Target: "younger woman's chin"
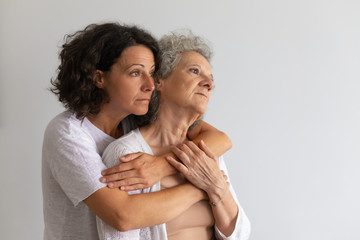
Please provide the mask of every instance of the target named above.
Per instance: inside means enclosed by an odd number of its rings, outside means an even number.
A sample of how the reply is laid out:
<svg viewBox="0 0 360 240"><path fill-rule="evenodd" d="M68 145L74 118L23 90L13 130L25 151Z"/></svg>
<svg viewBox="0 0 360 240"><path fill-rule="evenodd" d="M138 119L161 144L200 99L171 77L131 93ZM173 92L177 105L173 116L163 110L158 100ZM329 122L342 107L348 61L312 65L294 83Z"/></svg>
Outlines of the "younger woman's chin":
<svg viewBox="0 0 360 240"><path fill-rule="evenodd" d="M144 109L140 109L136 111L133 112L134 115L139 115L137 116L144 115L148 112L148 108Z"/></svg>

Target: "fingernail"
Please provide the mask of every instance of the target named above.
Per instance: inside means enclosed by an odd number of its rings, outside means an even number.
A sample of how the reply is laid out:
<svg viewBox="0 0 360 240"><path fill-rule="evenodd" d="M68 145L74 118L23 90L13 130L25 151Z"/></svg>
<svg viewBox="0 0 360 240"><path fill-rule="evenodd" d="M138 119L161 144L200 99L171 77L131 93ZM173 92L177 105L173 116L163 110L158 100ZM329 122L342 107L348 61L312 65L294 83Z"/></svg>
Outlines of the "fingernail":
<svg viewBox="0 0 360 240"><path fill-rule="evenodd" d="M102 182L102 183L106 182L106 178L102 177L100 178L100 182Z"/></svg>
<svg viewBox="0 0 360 240"><path fill-rule="evenodd" d="M114 185L113 183L109 183L108 185L111 189L112 187L113 189Z"/></svg>
<svg viewBox="0 0 360 240"><path fill-rule="evenodd" d="M102 171L101 174L104 175L105 175L105 171Z"/></svg>
<svg viewBox="0 0 360 240"><path fill-rule="evenodd" d="M123 186L120 187L121 190L125 190L125 187Z"/></svg>

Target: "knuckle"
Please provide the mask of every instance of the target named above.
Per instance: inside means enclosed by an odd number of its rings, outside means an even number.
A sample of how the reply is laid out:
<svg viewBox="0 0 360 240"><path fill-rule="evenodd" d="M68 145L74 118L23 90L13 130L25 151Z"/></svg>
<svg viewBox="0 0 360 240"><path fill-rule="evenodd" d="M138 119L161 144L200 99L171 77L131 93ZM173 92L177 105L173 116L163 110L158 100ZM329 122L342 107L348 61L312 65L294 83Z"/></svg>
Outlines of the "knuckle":
<svg viewBox="0 0 360 240"><path fill-rule="evenodd" d="M106 182L111 182L115 180L114 174L110 175L106 177Z"/></svg>
<svg viewBox="0 0 360 240"><path fill-rule="evenodd" d="M197 152L196 154L195 152L193 159L194 157L194 161L195 160L198 162L204 157L202 153Z"/></svg>
<svg viewBox="0 0 360 240"><path fill-rule="evenodd" d="M130 185L131 183L132 182L128 179L124 179L126 180L123 180L124 185Z"/></svg>
<svg viewBox="0 0 360 240"><path fill-rule="evenodd" d="M181 158L185 158L189 156L185 153L183 152L180 152L179 157Z"/></svg>
<svg viewBox="0 0 360 240"><path fill-rule="evenodd" d="M149 187L150 185L150 181L149 180L145 180L143 183L145 187Z"/></svg>
<svg viewBox="0 0 360 240"><path fill-rule="evenodd" d="M117 178L117 179L121 179L123 177L122 174L123 173L118 173L115 175L114 173L114 176L118 177Z"/></svg>
<svg viewBox="0 0 360 240"><path fill-rule="evenodd" d="M112 183L112 187L114 188L118 188L120 186L119 182L115 181L114 182L110 182Z"/></svg>
<svg viewBox="0 0 360 240"><path fill-rule="evenodd" d="M140 163L138 161L134 161L133 165L135 168L139 168L140 167Z"/></svg>
<svg viewBox="0 0 360 240"><path fill-rule="evenodd" d="M138 171L137 172L140 177L144 177L145 176L145 172L144 169L140 168L136 170Z"/></svg>

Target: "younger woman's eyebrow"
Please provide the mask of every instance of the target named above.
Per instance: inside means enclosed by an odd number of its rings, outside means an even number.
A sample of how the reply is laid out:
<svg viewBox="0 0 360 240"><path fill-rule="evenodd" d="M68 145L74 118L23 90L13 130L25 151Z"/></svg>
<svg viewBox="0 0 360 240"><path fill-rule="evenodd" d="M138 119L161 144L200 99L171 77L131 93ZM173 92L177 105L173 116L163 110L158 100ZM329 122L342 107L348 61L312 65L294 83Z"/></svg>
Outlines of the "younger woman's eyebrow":
<svg viewBox="0 0 360 240"><path fill-rule="evenodd" d="M126 70L134 66L139 66L143 68L145 68L145 65L141 64L134 63L136 64L131 64L131 65L125 68L125 70ZM151 68L152 69L156 66L154 65L152 65Z"/></svg>

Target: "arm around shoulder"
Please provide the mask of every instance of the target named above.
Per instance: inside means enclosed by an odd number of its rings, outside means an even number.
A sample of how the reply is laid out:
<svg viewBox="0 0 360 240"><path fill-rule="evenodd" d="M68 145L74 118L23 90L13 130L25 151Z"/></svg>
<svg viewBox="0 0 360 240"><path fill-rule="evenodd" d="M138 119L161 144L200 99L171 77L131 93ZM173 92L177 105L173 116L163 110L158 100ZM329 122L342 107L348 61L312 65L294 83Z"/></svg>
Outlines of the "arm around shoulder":
<svg viewBox="0 0 360 240"><path fill-rule="evenodd" d="M188 137L194 142L198 144L202 139L210 149L214 154L214 155L218 157L222 155L227 151L231 149L232 145L232 143L229 137L223 132L219 130L207 123L203 121L201 121L195 128L188 132Z"/></svg>

